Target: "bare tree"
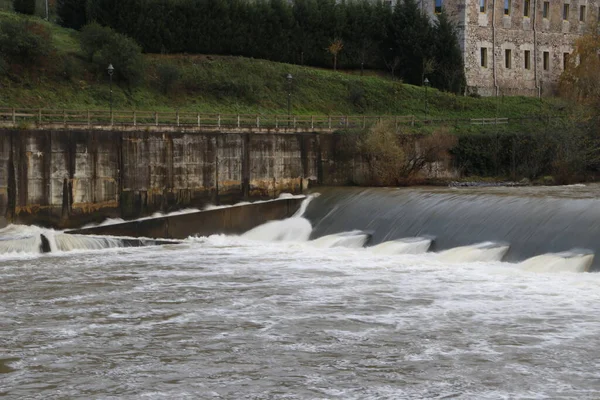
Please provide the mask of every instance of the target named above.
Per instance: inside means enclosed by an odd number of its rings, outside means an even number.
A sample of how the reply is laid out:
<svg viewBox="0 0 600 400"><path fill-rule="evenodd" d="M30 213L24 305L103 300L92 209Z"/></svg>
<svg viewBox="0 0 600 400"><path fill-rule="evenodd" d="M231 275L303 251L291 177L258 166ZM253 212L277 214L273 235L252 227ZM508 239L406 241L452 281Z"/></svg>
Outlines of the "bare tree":
<svg viewBox="0 0 600 400"><path fill-rule="evenodd" d="M343 43L341 39L335 39L329 46L327 49L333 56L333 68L335 72L337 69L337 61L338 55L344 47Z"/></svg>

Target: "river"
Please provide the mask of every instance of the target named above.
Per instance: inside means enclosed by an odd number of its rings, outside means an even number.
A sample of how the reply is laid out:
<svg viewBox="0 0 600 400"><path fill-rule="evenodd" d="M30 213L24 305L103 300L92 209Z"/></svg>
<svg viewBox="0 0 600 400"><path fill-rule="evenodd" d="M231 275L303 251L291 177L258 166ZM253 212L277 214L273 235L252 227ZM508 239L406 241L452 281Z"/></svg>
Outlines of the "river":
<svg viewBox="0 0 600 400"><path fill-rule="evenodd" d="M556 398L595 399L600 398L599 353L600 273L574 273L579 268L546 268L557 259L538 262L501 262L503 245L472 246L427 253L431 238L425 237L363 248L368 238L360 231L308 240L311 230L309 221L299 217L262 227L241 237L214 236L188 239L182 243L136 248L81 249L44 254L16 253L0 255L0 395L7 398L56 399L118 398L123 399L442 399Z"/></svg>

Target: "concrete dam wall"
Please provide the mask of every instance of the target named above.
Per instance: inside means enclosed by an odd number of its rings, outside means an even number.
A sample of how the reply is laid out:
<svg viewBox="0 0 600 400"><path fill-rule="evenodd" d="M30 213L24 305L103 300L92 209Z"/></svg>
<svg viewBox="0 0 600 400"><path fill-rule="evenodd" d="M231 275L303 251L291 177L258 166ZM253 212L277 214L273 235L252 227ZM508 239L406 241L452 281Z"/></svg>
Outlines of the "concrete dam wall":
<svg viewBox="0 0 600 400"><path fill-rule="evenodd" d="M207 204L232 204L242 200L275 198L282 192L299 193L310 184L337 185L366 183L365 163L358 159L346 159L339 154L339 134L283 133L166 132L128 131L0 129L0 227L12 222L66 228L78 227L89 222L98 222L108 217L137 218L158 211L169 211L189 207L202 207Z"/></svg>

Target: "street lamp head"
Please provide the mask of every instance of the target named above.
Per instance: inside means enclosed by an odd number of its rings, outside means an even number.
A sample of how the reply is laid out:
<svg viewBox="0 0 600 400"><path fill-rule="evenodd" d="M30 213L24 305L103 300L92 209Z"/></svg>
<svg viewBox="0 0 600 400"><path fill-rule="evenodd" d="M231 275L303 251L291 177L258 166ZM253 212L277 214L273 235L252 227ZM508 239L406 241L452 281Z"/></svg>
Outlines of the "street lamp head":
<svg viewBox="0 0 600 400"><path fill-rule="evenodd" d="M430 85L430 80L429 82L428 78L425 78L424 80L424 84L426 87Z"/></svg>
<svg viewBox="0 0 600 400"><path fill-rule="evenodd" d="M111 63L110 63L107 69L107 71L110 77L111 75L112 77L114 70L114 68Z"/></svg>

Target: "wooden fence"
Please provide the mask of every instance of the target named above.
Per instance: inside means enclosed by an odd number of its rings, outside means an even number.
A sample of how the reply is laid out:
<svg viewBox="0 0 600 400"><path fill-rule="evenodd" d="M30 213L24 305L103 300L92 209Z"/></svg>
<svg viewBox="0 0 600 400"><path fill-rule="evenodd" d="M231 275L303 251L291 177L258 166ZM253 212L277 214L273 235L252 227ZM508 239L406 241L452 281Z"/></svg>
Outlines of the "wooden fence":
<svg viewBox="0 0 600 400"><path fill-rule="evenodd" d="M16 126L31 124L41 127L48 126L97 127L174 127L219 130L224 129L253 130L274 130L329 132L349 128L366 128L380 122L392 123L397 127L401 125L408 126L451 124L455 125L462 124L479 125L506 124L515 119L501 118L454 119L417 118L413 115L405 116L326 116L250 114L227 114L180 112L101 110L67 110L8 108L0 108L0 126ZM517 118L517 120L538 118L540 117Z"/></svg>

